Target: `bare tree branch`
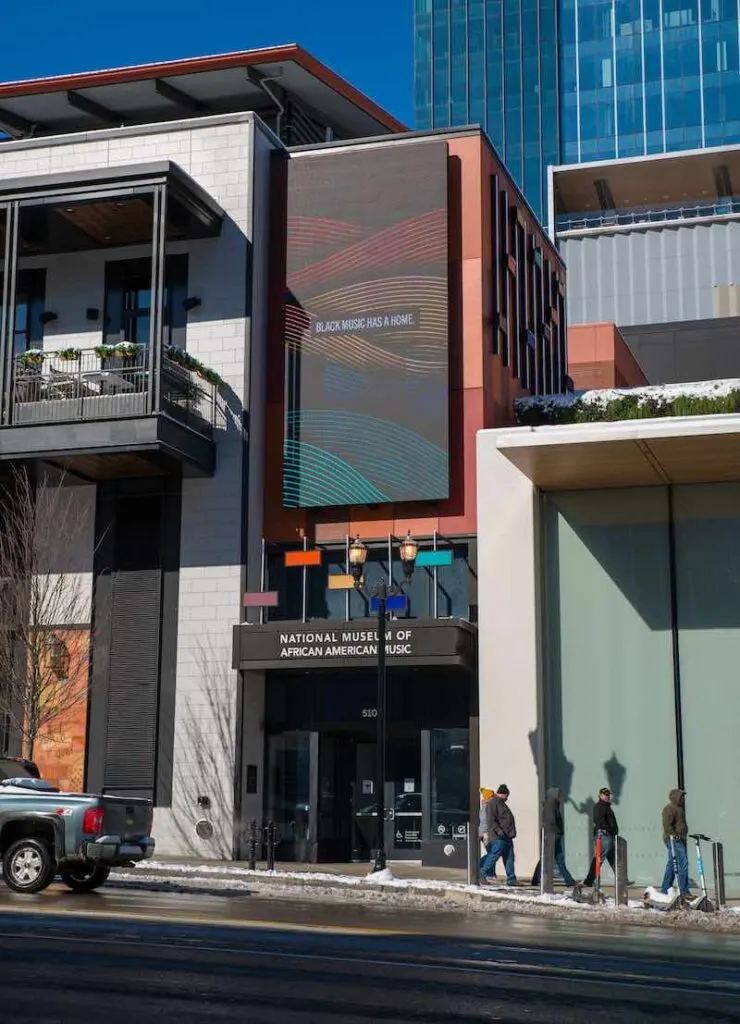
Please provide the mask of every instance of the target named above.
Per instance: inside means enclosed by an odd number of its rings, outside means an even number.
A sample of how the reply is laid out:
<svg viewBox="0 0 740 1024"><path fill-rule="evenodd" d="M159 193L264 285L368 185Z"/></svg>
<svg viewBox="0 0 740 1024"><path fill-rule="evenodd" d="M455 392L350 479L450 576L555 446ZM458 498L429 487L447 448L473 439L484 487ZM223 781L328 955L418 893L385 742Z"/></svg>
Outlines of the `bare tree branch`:
<svg viewBox="0 0 740 1024"><path fill-rule="evenodd" d="M177 743L180 752L187 751L187 758L177 758L175 763L172 824L179 846L193 856L210 856L228 859L233 857L235 743L236 739L236 689L232 671L224 666L221 653L199 642L193 656L200 682L199 690L184 697ZM195 826L200 817L210 821L214 830L212 838L204 841L196 835ZM208 809L199 809L198 800L200 796L206 796L211 804Z"/></svg>
<svg viewBox="0 0 740 1024"><path fill-rule="evenodd" d="M75 560L90 531L72 486L65 486L64 475L54 478L47 474L36 481L25 469L13 469L10 482L0 486L0 714L15 735L21 736L24 756L32 758L38 736L53 731L54 725L87 700L89 641L87 631L78 629L90 623L89 594Z"/></svg>

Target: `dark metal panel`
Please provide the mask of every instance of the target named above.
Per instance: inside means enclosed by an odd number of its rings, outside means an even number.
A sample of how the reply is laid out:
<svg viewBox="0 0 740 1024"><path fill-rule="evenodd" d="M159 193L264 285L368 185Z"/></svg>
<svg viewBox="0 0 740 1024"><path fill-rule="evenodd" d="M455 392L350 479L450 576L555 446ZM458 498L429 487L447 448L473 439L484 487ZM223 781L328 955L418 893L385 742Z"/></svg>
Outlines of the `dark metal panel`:
<svg viewBox="0 0 740 1024"><path fill-rule="evenodd" d="M207 114L212 111L206 103L190 95L183 90L174 86L164 80L158 79L154 83L156 93L163 98L183 109L192 113L201 114Z"/></svg>
<svg viewBox="0 0 740 1024"><path fill-rule="evenodd" d="M176 695L176 673L178 626L179 584L182 494L182 482L178 479L169 479L163 501L161 532L162 577L158 723L157 728L156 806L170 806L172 798L174 740Z"/></svg>
<svg viewBox="0 0 740 1024"><path fill-rule="evenodd" d="M32 135L35 130L45 133L50 130L45 125L35 124L20 116L6 109L0 108L0 130L6 131L9 135L22 137Z"/></svg>
<svg viewBox="0 0 740 1024"><path fill-rule="evenodd" d="M161 572L158 566L136 570L116 571L113 578L112 597L112 622L104 774L104 788L118 790L146 790L153 794L155 779L156 738L160 637Z"/></svg>
<svg viewBox="0 0 740 1024"><path fill-rule="evenodd" d="M469 877L473 882L478 883L480 845L478 835L478 827L480 799L480 721L477 715L470 717L469 724L469 818L471 831L469 849ZM476 685L476 679L472 685Z"/></svg>
<svg viewBox="0 0 740 1024"><path fill-rule="evenodd" d="M421 732L421 754L422 828L421 840L423 844L430 842L431 838L431 783L432 779L431 758L431 731L424 728Z"/></svg>
<svg viewBox="0 0 740 1024"><path fill-rule="evenodd" d="M87 729L85 789L95 792L102 790L104 775L108 689L110 674L110 649L112 618L112 572L115 556L115 500L113 487L102 483L98 487L95 532L96 547L94 570L94 584L91 627L92 653Z"/></svg>
<svg viewBox="0 0 740 1024"><path fill-rule="evenodd" d="M0 378L2 385L0 392L2 403L0 422L5 425L10 422L11 404L13 348L12 340L14 331L17 281L18 237L18 226L19 212L17 203L10 203L5 208L6 221L5 228L4 270L2 278L2 304L0 324Z"/></svg>
<svg viewBox="0 0 740 1024"><path fill-rule="evenodd" d="M151 304L149 350L148 411L152 412L160 408L159 398L161 393L161 357L163 324L166 222L167 198L164 188L158 187L154 191L153 202L152 235Z"/></svg>
<svg viewBox="0 0 740 1024"><path fill-rule="evenodd" d="M308 859L315 864L318 860L319 794L319 778L320 736L318 732L311 732L310 737L309 780L309 840L308 845L309 855Z"/></svg>
<svg viewBox="0 0 740 1024"><path fill-rule="evenodd" d="M124 116L118 114L100 103L73 91L67 91L66 96L68 104L77 110L88 115L101 122L108 125L117 126L121 125L125 120Z"/></svg>
<svg viewBox="0 0 740 1024"><path fill-rule="evenodd" d="M678 595L676 561L676 544L673 487L669 486L667 490L668 534L668 554L671 620L671 636L674 694L674 705L678 788L683 789L685 785L685 764L684 759L681 669L678 612Z"/></svg>
<svg viewBox="0 0 740 1024"><path fill-rule="evenodd" d="M179 197L201 212L201 220L205 216L216 225L223 221L224 211L212 196L177 164L169 160L147 163L109 167L97 167L81 170L0 180L0 197L1 201L21 200L25 203L46 197L53 198L75 194L78 199L88 194L90 198L113 197L147 191L158 185L167 185L176 191Z"/></svg>
<svg viewBox="0 0 740 1024"><path fill-rule="evenodd" d="M168 456L180 462L187 462L204 475L212 475L215 469L215 446L212 440L161 413L157 416L97 421L19 425L0 432L0 461L43 457L47 459L69 458L74 456L131 453L150 453Z"/></svg>

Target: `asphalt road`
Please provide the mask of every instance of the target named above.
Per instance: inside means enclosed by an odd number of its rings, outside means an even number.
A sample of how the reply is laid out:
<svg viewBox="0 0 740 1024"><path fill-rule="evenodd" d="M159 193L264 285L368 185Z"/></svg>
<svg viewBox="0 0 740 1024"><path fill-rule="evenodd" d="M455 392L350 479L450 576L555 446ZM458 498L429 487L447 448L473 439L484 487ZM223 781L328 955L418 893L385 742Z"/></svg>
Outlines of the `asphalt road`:
<svg viewBox="0 0 740 1024"><path fill-rule="evenodd" d="M436 913L250 896L228 897L110 890L82 897L55 886L39 897L19 897L0 891L0 1020L36 1024L68 1024L101 1019L103 1024L219 1022L437 1022L630 1022L740 1022L740 941L735 937L645 929L466 912Z"/></svg>

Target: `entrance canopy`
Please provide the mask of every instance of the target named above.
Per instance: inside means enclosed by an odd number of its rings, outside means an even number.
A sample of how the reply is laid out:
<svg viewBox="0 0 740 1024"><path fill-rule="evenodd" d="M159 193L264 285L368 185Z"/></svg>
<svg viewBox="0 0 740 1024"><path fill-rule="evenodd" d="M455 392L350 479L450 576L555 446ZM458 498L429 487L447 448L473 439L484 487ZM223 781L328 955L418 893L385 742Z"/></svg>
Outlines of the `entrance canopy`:
<svg viewBox="0 0 740 1024"><path fill-rule="evenodd" d="M616 422L516 428L496 431L496 448L541 490L566 490L732 481L740 479L740 415L709 415Z"/></svg>
<svg viewBox="0 0 740 1024"><path fill-rule="evenodd" d="M233 664L235 669L246 671L308 669L341 669L371 667L377 663L377 623L373 620L318 620L311 623L273 622L263 625L243 624L235 627ZM476 651L476 628L467 621L456 619L399 619L388 623L386 641L387 663L415 667L438 665L463 668L474 668Z"/></svg>

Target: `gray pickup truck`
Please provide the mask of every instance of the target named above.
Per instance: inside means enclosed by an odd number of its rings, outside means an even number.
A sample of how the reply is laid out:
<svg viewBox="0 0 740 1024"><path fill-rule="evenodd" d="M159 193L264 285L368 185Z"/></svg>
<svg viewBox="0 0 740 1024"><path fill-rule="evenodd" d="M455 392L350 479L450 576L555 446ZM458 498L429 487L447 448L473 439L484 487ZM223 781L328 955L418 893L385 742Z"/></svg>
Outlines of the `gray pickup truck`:
<svg viewBox="0 0 740 1024"><path fill-rule="evenodd" d="M112 867L128 866L151 857L154 851L154 841L150 836L153 813L152 803L144 799L60 792L43 781L24 775L0 782L0 855L5 883L13 891L26 894L41 892L57 877L75 891L88 893L105 883Z"/></svg>

